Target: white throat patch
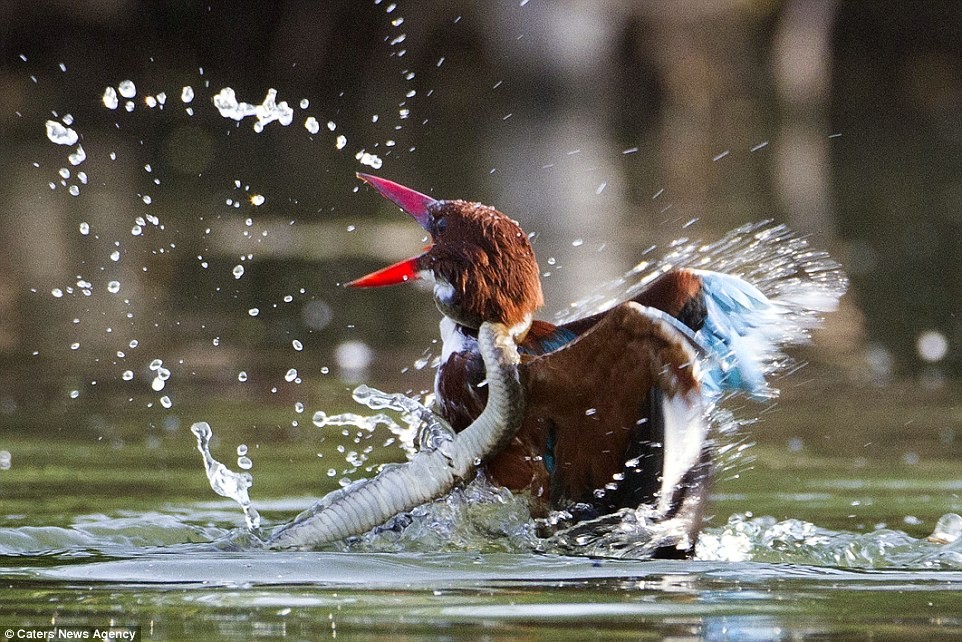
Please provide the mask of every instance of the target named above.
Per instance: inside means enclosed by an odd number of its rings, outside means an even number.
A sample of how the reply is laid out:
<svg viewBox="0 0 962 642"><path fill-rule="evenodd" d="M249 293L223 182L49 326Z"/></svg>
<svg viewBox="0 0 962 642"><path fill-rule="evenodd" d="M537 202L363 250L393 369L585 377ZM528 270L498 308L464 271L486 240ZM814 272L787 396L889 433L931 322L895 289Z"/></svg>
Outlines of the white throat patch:
<svg viewBox="0 0 962 642"><path fill-rule="evenodd" d="M444 315L440 322L440 332L442 339L442 347L441 364L445 363L451 355L459 352L470 351L478 351L477 340L473 337L468 336L462 333L454 320Z"/></svg>

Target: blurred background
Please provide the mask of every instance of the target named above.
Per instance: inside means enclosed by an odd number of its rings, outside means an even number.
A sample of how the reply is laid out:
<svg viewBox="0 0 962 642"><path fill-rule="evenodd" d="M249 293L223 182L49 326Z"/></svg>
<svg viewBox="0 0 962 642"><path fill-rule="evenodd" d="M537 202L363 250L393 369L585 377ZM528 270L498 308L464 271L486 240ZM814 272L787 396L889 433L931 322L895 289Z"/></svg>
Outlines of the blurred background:
<svg viewBox="0 0 962 642"><path fill-rule="evenodd" d="M548 301L546 319L679 236L710 241L744 223L771 218L788 224L844 264L853 286L803 357L813 365L785 381L784 422L770 431L779 438L834 432L849 413L899 432L908 421L932 453L959 448L953 434L962 424L955 380L962 370L962 4L953 1L713 0L628 1L538 0L199 2L15 0L0 4L0 416L6 430L109 433L110 411L134 413L159 434L214 412L207 407L229 399L282 409L267 416L245 409L233 421L289 436L307 425L312 412L347 407L355 382L420 394L432 386L438 315L427 292L413 287L347 292L339 284L418 251L424 240L416 225L353 178L356 171L374 172L438 197L475 199L497 206L534 234Z"/></svg>

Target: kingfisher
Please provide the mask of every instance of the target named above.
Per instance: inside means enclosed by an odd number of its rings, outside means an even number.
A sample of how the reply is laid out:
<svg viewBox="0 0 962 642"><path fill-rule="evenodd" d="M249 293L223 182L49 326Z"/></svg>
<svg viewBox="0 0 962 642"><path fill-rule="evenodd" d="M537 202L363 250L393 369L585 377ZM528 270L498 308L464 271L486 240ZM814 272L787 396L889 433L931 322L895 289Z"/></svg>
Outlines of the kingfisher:
<svg viewBox="0 0 962 642"><path fill-rule="evenodd" d="M710 411L725 392L739 390L764 399L774 394L765 381L764 363L771 357L778 339L772 335L783 310L756 287L735 275L681 267L669 267L626 300L608 309L560 325L534 318L544 303L539 268L529 237L517 222L492 207L471 201L437 199L381 177L358 173L358 177L407 213L430 235L431 243L422 253L347 283L348 287L369 288L422 280L433 283L433 298L442 315L440 328L443 344L435 379L435 410L458 433L483 413L487 400L486 372L478 346L478 330L485 321L509 327L518 347L525 411L519 430L484 461L483 470L492 482L529 497L533 516L562 512L576 522L601 518L620 510L646 506L653 521L678 520L682 535L653 552L656 557L689 557L701 526L711 476L712 448L709 436Z"/></svg>

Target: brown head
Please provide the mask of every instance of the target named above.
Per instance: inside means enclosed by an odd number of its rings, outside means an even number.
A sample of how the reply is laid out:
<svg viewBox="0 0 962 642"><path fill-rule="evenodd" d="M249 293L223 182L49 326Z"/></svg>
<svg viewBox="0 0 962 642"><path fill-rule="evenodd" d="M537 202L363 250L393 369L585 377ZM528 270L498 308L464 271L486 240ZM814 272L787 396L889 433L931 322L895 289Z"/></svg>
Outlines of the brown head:
<svg viewBox="0 0 962 642"><path fill-rule="evenodd" d="M477 329L484 320L514 326L529 321L533 312L543 304L538 265L527 235L516 222L489 206L460 200L437 200L387 180L364 174L357 175L414 218L432 236L432 245L421 254L346 284L352 287L376 287L422 278L433 281L435 301L441 311L461 325Z"/></svg>

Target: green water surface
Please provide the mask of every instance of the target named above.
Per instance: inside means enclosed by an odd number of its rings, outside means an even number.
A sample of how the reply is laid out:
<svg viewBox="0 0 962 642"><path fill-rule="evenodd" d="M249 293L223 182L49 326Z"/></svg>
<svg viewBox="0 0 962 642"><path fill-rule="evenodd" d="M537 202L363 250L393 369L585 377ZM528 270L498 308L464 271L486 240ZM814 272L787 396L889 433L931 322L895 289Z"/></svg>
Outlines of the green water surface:
<svg viewBox="0 0 962 642"><path fill-rule="evenodd" d="M246 443L254 464L252 498L268 524L281 523L335 485L347 466L337 445L356 447L351 436L279 423L290 413L267 404L223 403L181 407L156 430L145 430L144 416L104 410L95 423L66 412L56 442L29 432L57 417L23 415L0 446L10 454L10 467L0 472L3 516L0 520L0 626L51 625L138 625L144 639L445 639L536 640L627 639L958 639L962 634L962 546L925 541L942 514L962 511L962 478L955 462L956 390L914 391L910 394L841 386L831 396L787 391L786 398L741 436L759 442L739 455L723 457L698 560L648 561L554 555L478 538L447 550L280 552L245 548L236 533L243 522L238 506L211 493L188 425L193 418L209 420L215 431L214 455L234 469L236 445ZM721 559L709 544L742 529L746 547L741 556ZM931 440L899 438L905 417L934 422ZM378 447L366 465L401 457L397 447ZM840 418L845 399L857 399L864 411ZM808 529L811 537L771 536L788 527ZM380 445L390 434L376 432L366 439Z"/></svg>

